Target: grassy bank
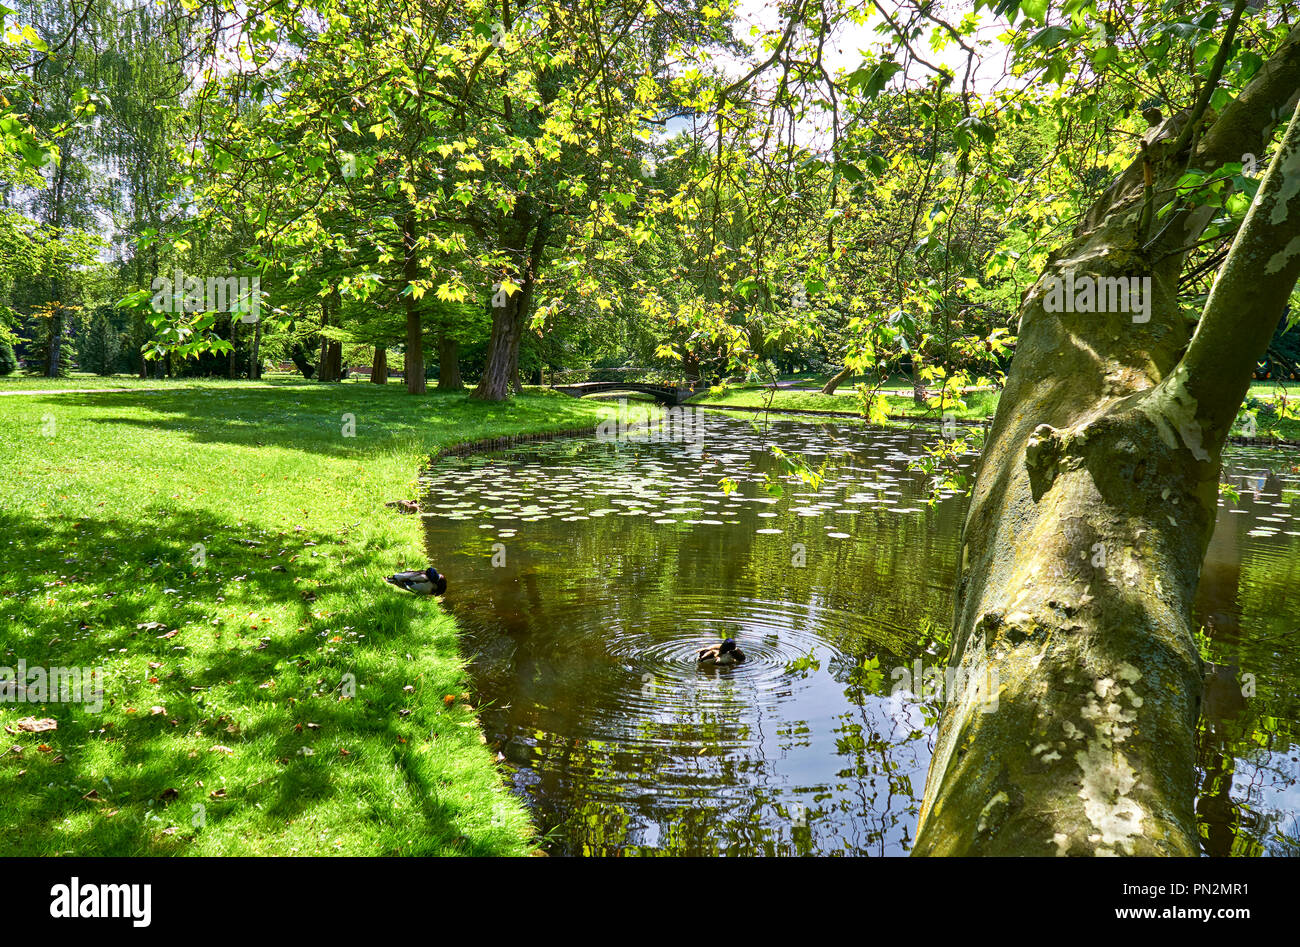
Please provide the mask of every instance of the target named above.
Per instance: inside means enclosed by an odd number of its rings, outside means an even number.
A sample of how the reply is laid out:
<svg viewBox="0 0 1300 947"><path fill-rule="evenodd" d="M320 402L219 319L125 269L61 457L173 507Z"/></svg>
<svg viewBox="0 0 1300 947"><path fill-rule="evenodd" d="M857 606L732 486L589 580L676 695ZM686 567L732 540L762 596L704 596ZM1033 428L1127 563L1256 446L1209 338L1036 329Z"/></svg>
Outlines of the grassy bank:
<svg viewBox="0 0 1300 947"><path fill-rule="evenodd" d="M408 397L398 387L279 382L264 386L225 382L161 392L0 397L0 665L102 668L104 703L1 703L0 853L16 854L519 854L530 848L527 814L502 785L477 726L453 622L433 600L411 598L382 583L384 573L425 564L418 519L383 507L388 500L414 497L413 478L420 460L442 445L485 437L595 425L605 408L556 395L526 397L498 407L472 403L463 394ZM57 730L24 733L16 723L24 717L53 718Z"/></svg>
<svg viewBox="0 0 1300 947"><path fill-rule="evenodd" d="M842 388L833 395L826 395L819 392L788 390L773 391L762 386L736 386L717 392L711 391L691 400L691 404L762 408L770 404L772 410L829 411L857 416L859 412L858 401L852 388ZM965 397L966 408L953 409L951 413L959 420L975 420L991 417L996 408L999 392L972 392ZM940 418L940 412L924 405L917 405L910 396L885 396L886 410L892 418Z"/></svg>

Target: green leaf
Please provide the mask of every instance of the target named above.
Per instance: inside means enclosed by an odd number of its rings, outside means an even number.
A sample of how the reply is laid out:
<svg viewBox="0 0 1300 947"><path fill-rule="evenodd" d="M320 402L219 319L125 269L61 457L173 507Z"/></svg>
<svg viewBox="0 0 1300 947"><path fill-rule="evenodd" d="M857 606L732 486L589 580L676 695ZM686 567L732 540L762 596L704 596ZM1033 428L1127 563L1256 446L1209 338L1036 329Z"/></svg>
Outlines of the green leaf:
<svg viewBox="0 0 1300 947"><path fill-rule="evenodd" d="M1020 4L1020 10L1028 17L1040 23L1045 23L1048 5L1048 0L1023 0Z"/></svg>
<svg viewBox="0 0 1300 947"><path fill-rule="evenodd" d="M1118 50L1112 46L1107 46L1095 51L1091 57L1094 68L1098 71L1104 70L1107 66L1118 58Z"/></svg>

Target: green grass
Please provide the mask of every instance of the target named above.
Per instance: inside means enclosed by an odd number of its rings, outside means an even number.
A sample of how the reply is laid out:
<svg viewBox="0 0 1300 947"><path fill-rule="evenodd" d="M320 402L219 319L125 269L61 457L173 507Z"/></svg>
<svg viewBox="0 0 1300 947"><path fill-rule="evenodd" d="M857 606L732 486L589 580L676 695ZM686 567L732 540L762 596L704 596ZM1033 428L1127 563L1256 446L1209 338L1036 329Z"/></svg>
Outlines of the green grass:
<svg viewBox="0 0 1300 947"><path fill-rule="evenodd" d="M496 407L475 403L460 394L408 397L398 385L322 385L290 380L259 385L225 382L163 392L9 396L0 403L0 665L95 667L103 672L103 708L81 703L0 703L0 727L28 716L56 719L57 731L5 733L0 746L0 854L521 854L532 847L527 813L503 785L477 724L454 623L435 601L405 596L381 581L391 571L425 564L418 518L383 507L386 500L415 497L414 476L422 459L440 446L486 436L593 426L608 408L558 395L530 395ZM342 436L346 413L355 416L355 437Z"/></svg>
<svg viewBox="0 0 1300 947"><path fill-rule="evenodd" d="M220 388L236 384L244 387L293 385L306 381L297 373L269 372L258 382L243 381L233 382L224 378L157 378L141 379L135 374L118 374L106 376L83 372L73 372L67 376L52 378L15 372L9 375L0 376L0 393L29 390L102 389L119 388L173 390L189 388ZM369 384L369 376L359 375L340 382L344 385ZM401 388L401 380L393 377L388 384Z"/></svg>
<svg viewBox="0 0 1300 947"><path fill-rule="evenodd" d="M16 372L8 375L0 376L0 395L7 391L58 389L92 389L129 387L134 388L175 388L203 382L211 386L214 382L204 379L140 379L136 376L123 374L108 376L77 372L65 377L49 378L38 375L28 375Z"/></svg>
<svg viewBox="0 0 1300 947"><path fill-rule="evenodd" d="M717 393L711 391L692 400L691 404L748 407L765 407L770 402L773 411L790 410L834 411L853 415L858 415L857 400L852 388L842 388L833 395L811 392L782 390L775 392L759 387L744 386L730 388ZM996 408L999 392L972 392L965 397L966 407L951 412L958 420L969 420L991 417ZM942 412L924 405L917 405L910 396L886 396L887 412L893 417L924 417L939 418Z"/></svg>

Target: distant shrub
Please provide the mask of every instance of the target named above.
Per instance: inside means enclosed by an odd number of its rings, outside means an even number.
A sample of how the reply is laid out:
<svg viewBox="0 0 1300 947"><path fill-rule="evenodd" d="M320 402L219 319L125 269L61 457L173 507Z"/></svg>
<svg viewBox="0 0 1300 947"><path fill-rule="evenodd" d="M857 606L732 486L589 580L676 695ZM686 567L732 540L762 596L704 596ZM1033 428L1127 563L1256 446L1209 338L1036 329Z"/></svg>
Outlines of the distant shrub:
<svg viewBox="0 0 1300 947"><path fill-rule="evenodd" d="M6 343L0 342L0 376L9 375L16 371L18 367L17 359L10 345Z"/></svg>

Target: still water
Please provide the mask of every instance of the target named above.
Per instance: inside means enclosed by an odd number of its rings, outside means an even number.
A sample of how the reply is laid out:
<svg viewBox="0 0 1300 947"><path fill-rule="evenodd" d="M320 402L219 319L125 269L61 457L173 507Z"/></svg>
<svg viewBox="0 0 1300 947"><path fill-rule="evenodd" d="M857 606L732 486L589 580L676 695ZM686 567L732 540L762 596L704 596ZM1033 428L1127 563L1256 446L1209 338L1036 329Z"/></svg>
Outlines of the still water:
<svg viewBox="0 0 1300 947"><path fill-rule="evenodd" d="M426 540L432 561L451 578L446 603L463 627L484 728L554 854L907 854L911 849L941 695L919 695L918 671L943 666L965 497L949 493L931 501L928 475L914 468L933 433L778 420L762 426L732 416L700 413L693 424L647 436L567 438L503 453L442 460L424 479ZM1198 603L1213 671L1201 733L1198 816L1207 853L1300 854L1296 682L1300 680L1299 519L1300 455L1241 450L1224 472L1240 496L1224 500ZM735 668L699 669L695 650L730 636L748 659ZM772 448L805 459L822 479L813 485L794 476Z"/></svg>

